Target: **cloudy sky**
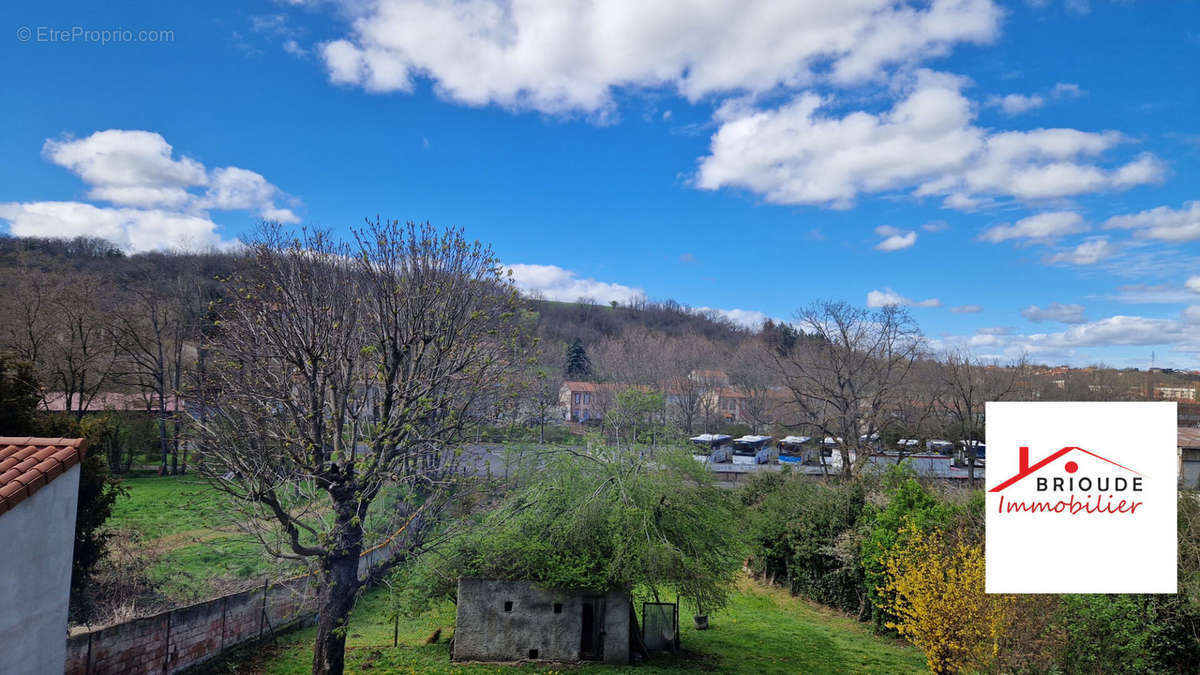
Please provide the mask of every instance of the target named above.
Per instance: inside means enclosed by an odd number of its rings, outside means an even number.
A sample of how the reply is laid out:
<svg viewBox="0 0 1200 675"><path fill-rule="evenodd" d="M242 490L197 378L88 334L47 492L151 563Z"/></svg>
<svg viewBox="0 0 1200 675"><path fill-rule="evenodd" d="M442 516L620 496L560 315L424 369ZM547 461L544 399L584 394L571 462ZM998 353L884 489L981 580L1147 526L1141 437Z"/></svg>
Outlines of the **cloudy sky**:
<svg viewBox="0 0 1200 675"><path fill-rule="evenodd" d="M983 356L1029 355L1036 361L1147 367L1153 352L1157 364L1200 369L1200 3L1096 0L769 1L281 0L233 3L34 3L0 9L9 37L0 40L6 95L0 103L0 228L17 235L103 235L131 251L232 244L262 218L345 231L374 215L464 226L469 235L492 243L524 287L555 299L621 300L637 294L720 310L743 324L781 317L818 298L907 305L937 346L967 345Z"/></svg>

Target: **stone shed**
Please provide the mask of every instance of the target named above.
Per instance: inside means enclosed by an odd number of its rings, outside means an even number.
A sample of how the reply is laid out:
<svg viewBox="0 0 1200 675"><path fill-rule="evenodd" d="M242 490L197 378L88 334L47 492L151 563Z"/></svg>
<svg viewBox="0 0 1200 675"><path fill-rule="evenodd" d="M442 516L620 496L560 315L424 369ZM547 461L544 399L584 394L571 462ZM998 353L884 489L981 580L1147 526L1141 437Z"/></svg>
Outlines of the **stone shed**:
<svg viewBox="0 0 1200 675"><path fill-rule="evenodd" d="M587 594L546 590L528 582L461 578L458 587L457 614L452 658L457 661L496 661L543 660L564 662L597 661L613 664L628 664L630 659L631 619L632 605L625 593Z"/></svg>

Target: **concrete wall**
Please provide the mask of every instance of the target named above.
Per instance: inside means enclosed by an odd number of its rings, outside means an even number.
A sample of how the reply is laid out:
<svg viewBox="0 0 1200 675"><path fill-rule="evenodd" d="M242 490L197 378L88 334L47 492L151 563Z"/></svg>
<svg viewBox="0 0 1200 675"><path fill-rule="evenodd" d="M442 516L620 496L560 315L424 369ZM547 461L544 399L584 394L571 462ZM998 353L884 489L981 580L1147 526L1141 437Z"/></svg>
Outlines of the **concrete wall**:
<svg viewBox="0 0 1200 675"><path fill-rule="evenodd" d="M0 673L52 673L61 670L64 662L77 497L80 469L77 464L0 517L0 543L3 547L0 568Z"/></svg>
<svg viewBox="0 0 1200 675"><path fill-rule="evenodd" d="M513 661L530 659L568 662L580 661L583 603L586 595L542 589L530 583L474 579L459 579L453 658L458 661ZM605 662L622 664L629 663L629 599L621 593L605 594L604 639L603 655ZM555 612L556 604L561 611Z"/></svg>
<svg viewBox="0 0 1200 675"><path fill-rule="evenodd" d="M173 673L207 661L236 646L264 637L290 624L314 619L317 611L316 592L307 575L267 587L260 587L119 624L76 634L66 641L65 673L69 675ZM370 566L395 554L395 545L390 542L364 552L359 562L359 576L364 578ZM3 665L4 649L0 649L0 675L10 673L53 673L58 669L6 669ZM66 613L55 636L59 649L58 668L62 668ZM66 480L65 474L50 485ZM0 646L9 644L0 635Z"/></svg>

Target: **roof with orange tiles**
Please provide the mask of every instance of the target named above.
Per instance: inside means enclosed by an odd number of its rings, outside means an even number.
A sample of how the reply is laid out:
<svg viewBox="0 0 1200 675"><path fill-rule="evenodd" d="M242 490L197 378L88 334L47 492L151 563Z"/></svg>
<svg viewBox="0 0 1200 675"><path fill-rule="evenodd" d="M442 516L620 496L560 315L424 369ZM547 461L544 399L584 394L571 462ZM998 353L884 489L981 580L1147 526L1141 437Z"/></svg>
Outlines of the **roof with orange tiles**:
<svg viewBox="0 0 1200 675"><path fill-rule="evenodd" d="M86 440L81 438L0 437L0 516L81 461L86 449Z"/></svg>

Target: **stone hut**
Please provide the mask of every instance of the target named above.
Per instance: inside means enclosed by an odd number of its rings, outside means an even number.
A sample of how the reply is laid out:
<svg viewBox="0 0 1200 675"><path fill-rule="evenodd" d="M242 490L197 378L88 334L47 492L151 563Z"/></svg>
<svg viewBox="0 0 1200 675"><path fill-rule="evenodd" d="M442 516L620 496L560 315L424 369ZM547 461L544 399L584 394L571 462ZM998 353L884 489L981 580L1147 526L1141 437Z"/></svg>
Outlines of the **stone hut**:
<svg viewBox="0 0 1200 675"><path fill-rule="evenodd" d="M541 660L563 662L600 661L611 664L629 664L630 650L632 606L628 595L620 592L593 594L566 592L543 589L530 582L461 578L459 582L453 657L454 661L500 661Z"/></svg>

